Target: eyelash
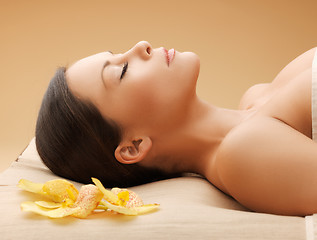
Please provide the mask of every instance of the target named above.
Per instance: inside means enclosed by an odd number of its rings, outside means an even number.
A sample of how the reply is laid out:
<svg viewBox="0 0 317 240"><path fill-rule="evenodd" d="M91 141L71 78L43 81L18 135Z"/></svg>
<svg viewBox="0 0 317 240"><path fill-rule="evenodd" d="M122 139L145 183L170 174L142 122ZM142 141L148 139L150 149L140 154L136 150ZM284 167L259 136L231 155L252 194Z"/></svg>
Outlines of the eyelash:
<svg viewBox="0 0 317 240"><path fill-rule="evenodd" d="M122 72L120 78L120 80L123 78L128 68L128 62L126 62L123 67Z"/></svg>

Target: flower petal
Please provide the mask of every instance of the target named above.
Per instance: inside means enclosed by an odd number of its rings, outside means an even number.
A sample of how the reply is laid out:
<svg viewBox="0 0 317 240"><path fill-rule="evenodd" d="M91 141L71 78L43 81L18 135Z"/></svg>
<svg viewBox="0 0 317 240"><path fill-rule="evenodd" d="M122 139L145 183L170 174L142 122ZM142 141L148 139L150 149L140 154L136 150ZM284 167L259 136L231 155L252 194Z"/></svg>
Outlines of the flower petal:
<svg viewBox="0 0 317 240"><path fill-rule="evenodd" d="M137 210L133 208L129 208L121 206L115 205L105 201L102 202L103 206L104 206L109 209L122 214L126 215L130 215L134 216L138 214Z"/></svg>
<svg viewBox="0 0 317 240"><path fill-rule="evenodd" d="M118 196L114 193L104 188L104 187L101 182L97 179L96 178L92 178L92 180L94 183L98 188L104 195L104 198L108 201L115 204L118 202Z"/></svg>
<svg viewBox="0 0 317 240"><path fill-rule="evenodd" d="M25 179L21 179L18 183L18 187L22 188L24 190L35 193L40 194L44 194L44 191L43 193L42 189L44 185L44 184L39 183L35 183L31 181Z"/></svg>
<svg viewBox="0 0 317 240"><path fill-rule="evenodd" d="M73 201L75 201L78 195L78 191L73 184L63 179L54 179L56 180L47 181L43 186L43 192L45 192L49 198L56 202L63 202L67 200L65 199L70 199Z"/></svg>
<svg viewBox="0 0 317 240"><path fill-rule="evenodd" d="M149 204L138 207L136 207L128 208L123 206L119 206L109 203L105 201L101 201L99 206L97 207L100 209L109 210L107 209L126 215L134 215L132 216L144 214L152 211L156 209L161 205L157 204Z"/></svg>
<svg viewBox="0 0 317 240"><path fill-rule="evenodd" d="M79 206L79 211L73 214L73 216L80 218L85 218L96 209L96 208L103 197L103 193L94 185L90 184L89 185L85 185L81 187L78 197L74 205L75 208Z"/></svg>
<svg viewBox="0 0 317 240"><path fill-rule="evenodd" d="M73 214L80 210L78 209L80 208L68 208L70 207L63 208L59 208L52 210L48 210L37 205L33 202L25 202L21 204L21 207L22 211L28 211L32 212L45 216L52 218L60 218L68 216Z"/></svg>
<svg viewBox="0 0 317 240"><path fill-rule="evenodd" d="M144 214L152 211L158 208L159 206L159 204L146 204L148 205L144 205L139 207L134 207L134 208L138 213L139 214Z"/></svg>
<svg viewBox="0 0 317 240"><path fill-rule="evenodd" d="M100 202L96 209L108 210L108 208L103 204L101 203L104 201L100 201Z"/></svg>
<svg viewBox="0 0 317 240"><path fill-rule="evenodd" d="M62 203L58 203L45 201L36 201L35 204L41 207L47 208L50 209L55 209L63 206L63 204Z"/></svg>

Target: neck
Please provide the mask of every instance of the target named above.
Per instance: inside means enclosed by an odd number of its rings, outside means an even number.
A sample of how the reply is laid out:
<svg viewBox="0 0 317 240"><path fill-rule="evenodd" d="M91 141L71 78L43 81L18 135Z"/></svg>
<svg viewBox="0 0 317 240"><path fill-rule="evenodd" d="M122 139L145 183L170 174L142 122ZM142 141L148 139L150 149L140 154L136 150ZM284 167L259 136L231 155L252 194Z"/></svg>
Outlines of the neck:
<svg viewBox="0 0 317 240"><path fill-rule="evenodd" d="M171 171L175 171L175 167L177 171L188 172L194 172L206 176L205 172L210 161L212 161L219 146L228 133L250 115L249 111L233 110L215 107L197 98L197 99L190 108L187 119L174 130L168 133L168 137L159 143L158 151L165 154L160 159L168 159L164 165L170 164Z"/></svg>

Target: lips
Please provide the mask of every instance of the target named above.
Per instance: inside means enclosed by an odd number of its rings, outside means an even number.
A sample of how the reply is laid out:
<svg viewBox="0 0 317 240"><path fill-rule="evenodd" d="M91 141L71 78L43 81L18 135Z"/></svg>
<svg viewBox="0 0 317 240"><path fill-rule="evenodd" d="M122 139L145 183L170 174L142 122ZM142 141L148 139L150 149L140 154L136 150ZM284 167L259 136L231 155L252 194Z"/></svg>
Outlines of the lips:
<svg viewBox="0 0 317 240"><path fill-rule="evenodd" d="M168 66L170 65L173 60L175 56L175 50L173 49L168 50L164 48L165 53Z"/></svg>

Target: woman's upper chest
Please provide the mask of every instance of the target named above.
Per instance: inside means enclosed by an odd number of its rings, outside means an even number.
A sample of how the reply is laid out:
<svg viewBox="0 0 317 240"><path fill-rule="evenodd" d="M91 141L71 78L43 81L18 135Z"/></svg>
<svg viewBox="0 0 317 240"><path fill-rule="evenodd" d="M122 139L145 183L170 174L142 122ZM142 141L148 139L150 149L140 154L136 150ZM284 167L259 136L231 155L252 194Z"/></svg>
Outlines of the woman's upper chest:
<svg viewBox="0 0 317 240"><path fill-rule="evenodd" d="M252 109L256 112L253 116L268 116L277 119L281 121L307 136L311 138L312 127L311 108L311 68L308 68L288 81L283 81L283 84L276 84L276 83L257 85L249 90L248 99L245 99L241 109Z"/></svg>
<svg viewBox="0 0 317 240"><path fill-rule="evenodd" d="M276 77L272 83L268 84L259 84L252 87L247 91L241 100L240 105L240 109L252 109L256 111L256 115L263 115L275 118L285 123L309 137L311 137L311 97L312 75L312 63L316 49L311 49L298 57L286 66Z"/></svg>

